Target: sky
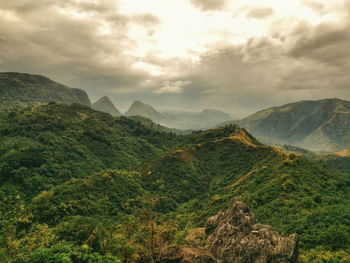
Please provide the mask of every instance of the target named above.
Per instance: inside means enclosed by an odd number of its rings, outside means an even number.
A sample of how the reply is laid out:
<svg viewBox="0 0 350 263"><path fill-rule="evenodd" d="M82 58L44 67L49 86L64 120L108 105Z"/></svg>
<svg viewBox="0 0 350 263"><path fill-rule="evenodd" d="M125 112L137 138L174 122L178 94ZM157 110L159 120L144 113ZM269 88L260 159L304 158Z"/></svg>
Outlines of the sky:
<svg viewBox="0 0 350 263"><path fill-rule="evenodd" d="M300 100L312 100L326 98L338 98L350 100L350 0L295 0L291 1L271 0L10 0L0 0L0 71L13 71L43 75L69 86L86 90L93 102L103 95L109 96L120 110L125 111L134 100L141 100L159 109L171 109L197 111L208 108L222 110L240 118L262 109Z"/></svg>

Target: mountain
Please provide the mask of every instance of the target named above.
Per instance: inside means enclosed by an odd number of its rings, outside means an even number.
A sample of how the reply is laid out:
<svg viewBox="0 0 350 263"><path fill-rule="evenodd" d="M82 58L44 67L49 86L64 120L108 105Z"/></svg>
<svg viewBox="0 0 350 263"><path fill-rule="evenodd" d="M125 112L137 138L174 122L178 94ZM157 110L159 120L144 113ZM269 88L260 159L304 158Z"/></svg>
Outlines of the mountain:
<svg viewBox="0 0 350 263"><path fill-rule="evenodd" d="M160 113L151 106L140 101L134 101L128 110L125 114L125 116L140 116L151 119L151 120L155 121L159 121L162 117L161 113Z"/></svg>
<svg viewBox="0 0 350 263"><path fill-rule="evenodd" d="M19 106L36 103L47 103L53 101L66 103L68 104L73 103L77 103L90 106L91 104L88 96L86 92L82 90L68 87L42 76L22 73L6 72L4 73L0 73L0 107L11 107L16 105Z"/></svg>
<svg viewBox="0 0 350 263"><path fill-rule="evenodd" d="M302 101L271 108L260 111L236 123L245 128L255 136L261 139L262 141L273 142L281 144L289 144L315 151L326 151L331 152L343 150L350 148L350 102L338 99L325 99L316 101Z"/></svg>
<svg viewBox="0 0 350 263"><path fill-rule="evenodd" d="M269 238L270 233L281 241L285 240L266 226L250 224L247 218L253 218L245 207L241 209L244 216L239 217L240 212L224 212L241 221L236 222L220 215L229 208L233 200L240 200L247 204L261 223L271 225L275 231L282 232L281 236L297 233L300 239L301 262L330 262L349 257L350 235L348 225L350 216L349 175L302 156L285 152L279 148L264 145L239 126L233 125L182 135L154 130L137 121L124 117L115 117L79 104L50 103L16 111L0 111L0 262L42 263L47 262L102 262L106 263L127 262L154 262L163 248L177 244L187 251L192 237L205 226L208 218L217 214L219 228L209 227L208 231L214 231L209 247L218 253L216 259L222 259L245 248L245 256L251 258L280 249L280 242ZM266 252L254 242L261 234L261 241L268 246ZM219 243L233 247L222 254ZM233 231L223 236L220 228L225 226ZM203 238L198 241L197 249L202 245L201 240L208 242ZM252 246L241 246L239 240ZM248 231L253 225L258 232Z"/></svg>
<svg viewBox="0 0 350 263"><path fill-rule="evenodd" d="M130 107L128 111L125 114L125 116L139 116L147 118L152 120L152 121L167 127L172 128L185 130L194 129L202 129L214 126L219 123L232 119L231 115L221 111L217 110L206 109L201 112L184 112L164 110L165 111L158 111L151 106L139 101L135 101Z"/></svg>
<svg viewBox="0 0 350 263"><path fill-rule="evenodd" d="M113 116L120 116L122 115L119 110L115 107L113 103L107 96L102 96L97 102L93 103L92 107L97 110L111 114Z"/></svg>

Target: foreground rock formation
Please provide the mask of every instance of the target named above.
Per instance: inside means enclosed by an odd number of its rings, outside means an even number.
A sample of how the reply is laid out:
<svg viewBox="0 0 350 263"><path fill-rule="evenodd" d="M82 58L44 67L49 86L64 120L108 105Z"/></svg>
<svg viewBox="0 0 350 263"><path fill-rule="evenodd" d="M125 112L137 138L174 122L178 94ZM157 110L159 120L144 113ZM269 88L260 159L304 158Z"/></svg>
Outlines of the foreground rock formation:
<svg viewBox="0 0 350 263"><path fill-rule="evenodd" d="M256 218L244 203L236 201L231 205L229 209L214 216L209 218L205 229L205 236L206 240L204 246L182 248L174 246L164 248L160 253L158 258L158 262L167 263L263 263L293 263L297 262L297 245L298 243L296 234L285 236L277 232L272 230L271 226L259 224Z"/></svg>

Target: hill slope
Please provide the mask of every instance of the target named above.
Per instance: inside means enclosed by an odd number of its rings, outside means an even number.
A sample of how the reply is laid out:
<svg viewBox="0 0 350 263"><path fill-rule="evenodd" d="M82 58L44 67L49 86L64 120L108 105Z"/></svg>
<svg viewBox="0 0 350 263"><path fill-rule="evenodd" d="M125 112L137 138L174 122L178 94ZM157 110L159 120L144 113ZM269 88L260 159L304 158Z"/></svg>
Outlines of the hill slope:
<svg viewBox="0 0 350 263"><path fill-rule="evenodd" d="M332 152L350 148L350 102L337 99L326 99L317 101L302 101L268 109L256 113L236 123L245 128L255 136L267 141L274 141L278 143L294 145L317 151L327 151Z"/></svg>
<svg viewBox="0 0 350 263"><path fill-rule="evenodd" d="M55 184L61 183L73 177L83 177L89 175L93 172L111 168L128 170L135 169L140 163L177 145L177 137L171 134L158 132L148 128L137 122L123 117L115 118L108 114L96 111L87 106L76 104L68 105L57 103L50 104L20 111L0 114L0 151L1 155L0 168L0 182L11 182L15 181L30 192L44 190Z"/></svg>
<svg viewBox="0 0 350 263"><path fill-rule="evenodd" d="M102 97L92 105L93 108L97 110L111 114L113 116L120 116L122 115L120 111L116 108L111 100L106 96L105 96L103 97Z"/></svg>
<svg viewBox="0 0 350 263"><path fill-rule="evenodd" d="M152 253L167 244L186 244L186 235L193 227L203 227L207 218L228 207L232 199L240 199L248 203L262 223L267 223L280 231L300 234L302 254L311 258L319 251L335 257L340 253L348 256L347 250L350 246L349 220L350 214L348 175L327 169L316 162L262 144L246 131L235 125L179 136L150 129L138 122L124 117L117 118L82 105L49 104L0 114L0 261L5 262L41 263L46 262L69 262L62 259L83 257L79 262L119 262L106 259L112 257L121 258L125 262L140 262L139 259L152 258Z"/></svg>
<svg viewBox="0 0 350 263"><path fill-rule="evenodd" d="M233 198L238 198L249 204L261 222L271 225L277 230L289 233L298 233L300 237L300 245L302 249L306 250L321 246L328 249L335 250L350 247L350 233L347 229L348 221L350 217L349 184L348 176L335 171L331 171L312 161L300 156L286 153L277 148L265 146L258 142L245 131L235 126L231 126L190 135L185 147L165 155L146 166L142 173L142 184L145 189L171 198L179 204L174 213L181 222L199 227L203 226L206 219L219 211L226 209Z"/></svg>
<svg viewBox="0 0 350 263"><path fill-rule="evenodd" d="M52 101L68 103L77 103L90 106L91 104L86 92L82 90L68 87L53 81L43 76L20 73L9 72L5 73L0 73L0 107L9 107L17 105L19 106L28 104L29 103L47 103Z"/></svg>

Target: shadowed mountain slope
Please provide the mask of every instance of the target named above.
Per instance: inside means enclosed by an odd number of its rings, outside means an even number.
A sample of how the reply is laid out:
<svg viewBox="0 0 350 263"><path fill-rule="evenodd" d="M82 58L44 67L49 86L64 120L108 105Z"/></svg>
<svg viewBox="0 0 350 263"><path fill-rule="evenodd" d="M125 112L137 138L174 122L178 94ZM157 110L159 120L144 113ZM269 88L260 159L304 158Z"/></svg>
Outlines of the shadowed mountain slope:
<svg viewBox="0 0 350 263"><path fill-rule="evenodd" d="M90 106L91 104L88 96L86 92L82 90L68 87L42 76L22 73L6 72L8 73L0 73L0 107L5 107L22 106L27 104L46 103L53 101L59 102L63 102L68 104L73 103L77 103Z"/></svg>
<svg viewBox="0 0 350 263"><path fill-rule="evenodd" d="M332 152L350 148L350 102L338 99L326 99L315 101L302 101L260 111L236 123L245 128L255 136L265 141L272 141L277 143L294 145L317 151L327 151Z"/></svg>

